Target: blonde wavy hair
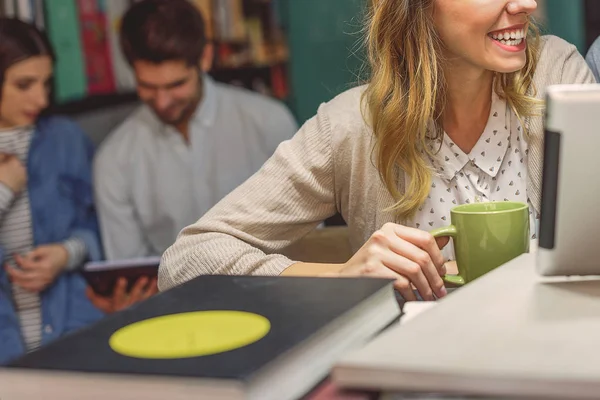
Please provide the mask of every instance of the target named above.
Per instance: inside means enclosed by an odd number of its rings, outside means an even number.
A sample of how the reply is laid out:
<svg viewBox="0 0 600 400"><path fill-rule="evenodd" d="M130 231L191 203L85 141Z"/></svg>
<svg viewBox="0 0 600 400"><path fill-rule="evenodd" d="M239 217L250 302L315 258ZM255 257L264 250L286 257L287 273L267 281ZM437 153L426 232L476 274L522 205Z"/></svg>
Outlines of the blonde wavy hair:
<svg viewBox="0 0 600 400"><path fill-rule="evenodd" d="M433 127L433 137L438 139L443 133L440 119L445 106L446 88L443 71L442 43L433 24L433 9L435 0L371 0L367 17L366 42L370 67L370 80L363 97L365 120L371 125L375 139L376 165L382 180L394 198L395 204L391 209L401 218L412 216L425 200L430 190L432 171L420 150L430 151L426 144L432 134L427 134L428 128ZM528 35L527 62L523 69L515 73L503 74L498 73L494 89L499 96L504 98L520 119L539 114L541 109L539 100L535 99L535 91L532 84L533 75L539 58L540 34L535 22L531 21ZM410 179L403 194L398 187L398 171L405 171Z"/></svg>

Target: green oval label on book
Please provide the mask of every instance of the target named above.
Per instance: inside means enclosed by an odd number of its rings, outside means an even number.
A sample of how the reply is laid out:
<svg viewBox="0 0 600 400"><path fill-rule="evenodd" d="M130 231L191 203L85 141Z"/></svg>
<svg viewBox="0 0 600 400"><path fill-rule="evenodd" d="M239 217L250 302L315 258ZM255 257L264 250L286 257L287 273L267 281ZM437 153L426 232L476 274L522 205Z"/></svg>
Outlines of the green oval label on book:
<svg viewBox="0 0 600 400"><path fill-rule="evenodd" d="M249 345L263 338L270 330L271 325L268 319L258 314L238 311L219 311L215 310L184 313L161 316L134 323L124 327L112 334L109 340L109 346L116 352L125 356L148 359L171 359L196 357L216 354L229 351Z"/></svg>

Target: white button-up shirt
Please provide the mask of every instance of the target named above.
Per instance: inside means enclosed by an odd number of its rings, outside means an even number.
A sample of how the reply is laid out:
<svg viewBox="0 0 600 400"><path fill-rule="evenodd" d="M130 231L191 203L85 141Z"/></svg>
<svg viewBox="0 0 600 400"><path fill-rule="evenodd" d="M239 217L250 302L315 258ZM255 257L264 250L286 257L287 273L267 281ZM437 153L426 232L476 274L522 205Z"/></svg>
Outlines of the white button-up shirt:
<svg viewBox="0 0 600 400"><path fill-rule="evenodd" d="M425 202L407 225L429 231L450 224L450 209L458 205L478 202L499 201L517 201L528 203L530 207L530 228L532 239L536 239L536 220L539 216L533 214L533 209L527 194L527 169L528 147L519 120L504 100L500 98L494 92L489 119L483 133L469 154L464 153L446 134L440 139L429 142L435 157L425 156L436 172L432 180L431 191ZM448 261L455 259L452 241L442 252Z"/></svg>
<svg viewBox="0 0 600 400"><path fill-rule="evenodd" d="M183 138L173 127L163 124L146 105L135 112L103 142L96 158L94 175L96 200L105 253L107 259L117 259L159 255L174 242L179 231L186 226L193 223L222 198L256 172L272 154L280 142L291 138L297 129L297 124L288 110L280 103L259 94L217 83L204 76L204 96L190 123L190 145L186 144Z"/></svg>

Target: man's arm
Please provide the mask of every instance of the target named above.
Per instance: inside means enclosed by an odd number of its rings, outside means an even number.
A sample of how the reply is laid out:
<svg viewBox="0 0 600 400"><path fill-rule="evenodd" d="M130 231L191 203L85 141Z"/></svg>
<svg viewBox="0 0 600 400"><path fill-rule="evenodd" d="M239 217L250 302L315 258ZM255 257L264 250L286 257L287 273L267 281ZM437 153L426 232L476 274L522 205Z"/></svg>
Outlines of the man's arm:
<svg viewBox="0 0 600 400"><path fill-rule="evenodd" d="M597 82L600 82L600 36L594 43L591 47L587 54L586 59L587 62L595 77Z"/></svg>
<svg viewBox="0 0 600 400"><path fill-rule="evenodd" d="M86 260L96 261L103 258L103 253L101 243L96 211L93 198L92 175L92 166L95 153L94 146L87 136L77 125L69 123L64 129L72 129L73 133L70 143L74 147L71 151L72 163L71 167L76 175L78 180L76 184L80 199L85 201L79 201L77 213L78 218L71 233L71 237L62 243L68 254L68 262L66 268L70 270L81 267Z"/></svg>
<svg viewBox="0 0 600 400"><path fill-rule="evenodd" d="M96 203L105 256L109 260L149 256L152 252L138 219L133 202L130 196L130 182L128 182L128 174L126 169L122 167L123 163L115 157L118 153L111 151L107 148L103 148L99 153L94 165L94 187Z"/></svg>
<svg viewBox="0 0 600 400"><path fill-rule="evenodd" d="M297 123L294 117L288 109L283 103L275 102L268 110L264 110L265 114L264 122L265 124L263 133L265 137L265 142L268 147L269 155L273 154L281 142L291 139L297 132L299 128Z"/></svg>
<svg viewBox="0 0 600 400"><path fill-rule="evenodd" d="M281 144L260 170L216 205L196 222L183 229L174 244L163 254L159 271L159 289L166 290L201 275L217 274L234 275L279 275L296 262L278 253L307 234L325 219L335 214L336 210L333 164L332 136L326 106L322 106L317 116L308 121L292 139ZM297 265L285 274L293 275L308 274L306 265ZM322 272L334 272L323 266L309 266L314 272L320 267Z"/></svg>

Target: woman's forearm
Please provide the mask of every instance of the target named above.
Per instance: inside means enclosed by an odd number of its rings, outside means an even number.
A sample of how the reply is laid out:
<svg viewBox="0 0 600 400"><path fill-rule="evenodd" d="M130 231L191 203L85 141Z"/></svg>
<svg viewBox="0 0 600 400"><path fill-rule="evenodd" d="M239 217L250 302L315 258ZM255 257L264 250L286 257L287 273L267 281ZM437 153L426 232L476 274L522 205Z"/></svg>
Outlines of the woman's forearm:
<svg viewBox="0 0 600 400"><path fill-rule="evenodd" d="M338 274L345 264L334 264L312 263L305 263L299 262L292 265L286 269L281 273L281 276L321 276L331 274Z"/></svg>

